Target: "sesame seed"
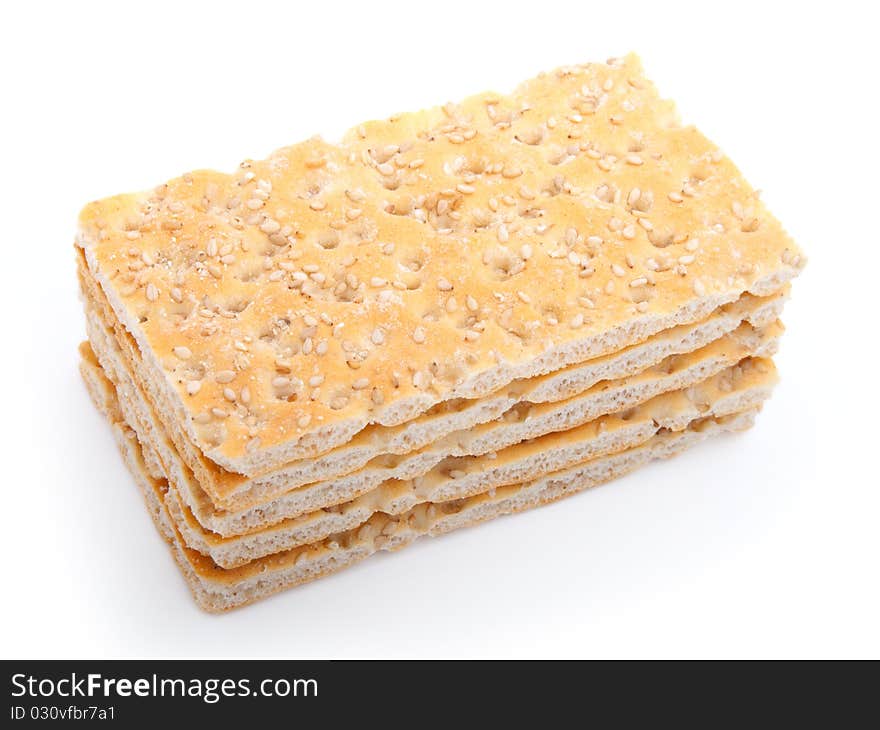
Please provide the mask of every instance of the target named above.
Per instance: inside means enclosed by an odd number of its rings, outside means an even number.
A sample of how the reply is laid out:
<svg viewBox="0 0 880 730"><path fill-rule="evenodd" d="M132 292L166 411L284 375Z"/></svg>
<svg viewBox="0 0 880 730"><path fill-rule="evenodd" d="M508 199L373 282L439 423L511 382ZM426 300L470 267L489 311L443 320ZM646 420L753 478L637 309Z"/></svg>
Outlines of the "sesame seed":
<svg viewBox="0 0 880 730"><path fill-rule="evenodd" d="M232 402L236 401L236 395L233 389L229 387L223 388L223 395L226 400Z"/></svg>
<svg viewBox="0 0 880 730"><path fill-rule="evenodd" d="M697 296L704 296L706 293L706 289L704 283L699 279L695 279L693 283L693 290Z"/></svg>
<svg viewBox="0 0 880 730"><path fill-rule="evenodd" d="M629 286L634 288L643 286L648 283L648 279L645 277L639 277L630 281Z"/></svg>
<svg viewBox="0 0 880 730"><path fill-rule="evenodd" d="M394 166L387 162L382 164L378 165L376 169L384 176L389 176L393 174L395 170Z"/></svg>
<svg viewBox="0 0 880 730"><path fill-rule="evenodd" d="M260 230L268 234L276 233L281 230L281 224L277 221L271 218L266 218L260 226Z"/></svg>
<svg viewBox="0 0 880 730"><path fill-rule="evenodd" d="M211 409L211 413L216 417L221 419L227 417L228 415L226 411L220 408L215 407Z"/></svg>
<svg viewBox="0 0 880 730"><path fill-rule="evenodd" d="M569 324L572 329L577 329L581 327L584 323L584 316L582 313L578 313L571 318Z"/></svg>
<svg viewBox="0 0 880 730"><path fill-rule="evenodd" d="M437 281L437 288L441 291L448 291L453 289L453 285L446 278L440 277Z"/></svg>
<svg viewBox="0 0 880 730"><path fill-rule="evenodd" d="M385 337L384 333L381 328L377 328L372 331L371 338L372 343L376 345L382 345L385 341Z"/></svg>
<svg viewBox="0 0 880 730"><path fill-rule="evenodd" d="M182 303L183 299L182 293L180 289L175 287L170 290L171 299L177 303Z"/></svg>
<svg viewBox="0 0 880 730"><path fill-rule="evenodd" d="M497 236L498 240L502 243L506 243L509 239L509 233L506 225L502 223L498 227L497 232Z"/></svg>
<svg viewBox="0 0 880 730"><path fill-rule="evenodd" d="M175 356L183 360L187 360L191 358L192 354L191 350L187 347L183 346L177 346L173 348Z"/></svg>
<svg viewBox="0 0 880 730"><path fill-rule="evenodd" d="M518 290L517 295L520 300L525 303L530 303L531 299L527 293L523 291L519 291Z"/></svg>
<svg viewBox="0 0 880 730"><path fill-rule="evenodd" d="M370 385L369 379L365 377L354 380L351 387L355 390L362 390L366 388Z"/></svg>
<svg viewBox="0 0 880 730"><path fill-rule="evenodd" d="M308 426L311 420L311 415L307 414L302 414L297 420L297 424L300 428L304 428Z"/></svg>
<svg viewBox="0 0 880 730"><path fill-rule="evenodd" d="M475 312L479 310L479 305L476 299L473 296L469 295L468 296L465 303L469 311Z"/></svg>
<svg viewBox="0 0 880 730"><path fill-rule="evenodd" d="M422 344L426 341L426 337L425 330L421 327L417 327L413 332L412 337L414 341L418 344Z"/></svg>
<svg viewBox="0 0 880 730"><path fill-rule="evenodd" d="M481 333L475 330L466 330L464 334L465 341L475 341L481 337Z"/></svg>
<svg viewBox="0 0 880 730"><path fill-rule="evenodd" d="M628 224L623 228L622 232L622 236L626 239L630 240L636 237L636 230L634 225Z"/></svg>
<svg viewBox="0 0 880 730"><path fill-rule="evenodd" d="M318 325L318 319L310 314L306 314L303 318L304 323L309 327L314 327Z"/></svg>
<svg viewBox="0 0 880 730"><path fill-rule="evenodd" d="M475 187L471 185L462 183L455 186L459 193L466 194L471 194L475 192Z"/></svg>
<svg viewBox="0 0 880 730"><path fill-rule="evenodd" d="M251 393L249 387L246 386L242 388L240 395L240 400L245 404L249 404L251 400Z"/></svg>
<svg viewBox="0 0 880 730"><path fill-rule="evenodd" d="M636 166L642 165L643 161L641 157L634 154L626 156L625 160L628 164Z"/></svg>
<svg viewBox="0 0 880 730"><path fill-rule="evenodd" d="M231 382L235 377L235 372L232 370L221 370L216 373L215 378L216 382L223 384Z"/></svg>
<svg viewBox="0 0 880 730"><path fill-rule="evenodd" d="M678 258L678 262L684 265L689 265L695 261L695 256L691 254L683 255Z"/></svg>
<svg viewBox="0 0 880 730"><path fill-rule="evenodd" d="M625 270L619 264L613 263L611 269L615 276L621 277L625 275Z"/></svg>
<svg viewBox="0 0 880 730"><path fill-rule="evenodd" d="M667 194L668 199L675 203L679 203L683 202L683 196L679 193L674 191Z"/></svg>
<svg viewBox="0 0 880 730"><path fill-rule="evenodd" d="M145 292L146 299L151 302L155 302L159 297L159 293L157 288L151 281L147 286Z"/></svg>
<svg viewBox="0 0 880 730"><path fill-rule="evenodd" d="M187 393L190 395L195 395L200 391L201 387L201 382L197 380L189 380L186 386Z"/></svg>
<svg viewBox="0 0 880 730"><path fill-rule="evenodd" d="M524 244L521 248L521 253L520 251L521 257L525 260L529 260L533 254L532 246L528 244Z"/></svg>
<svg viewBox="0 0 880 730"><path fill-rule="evenodd" d="M339 410L343 408L347 405L349 401L349 396L341 395L334 398L330 403L331 409L335 410Z"/></svg>

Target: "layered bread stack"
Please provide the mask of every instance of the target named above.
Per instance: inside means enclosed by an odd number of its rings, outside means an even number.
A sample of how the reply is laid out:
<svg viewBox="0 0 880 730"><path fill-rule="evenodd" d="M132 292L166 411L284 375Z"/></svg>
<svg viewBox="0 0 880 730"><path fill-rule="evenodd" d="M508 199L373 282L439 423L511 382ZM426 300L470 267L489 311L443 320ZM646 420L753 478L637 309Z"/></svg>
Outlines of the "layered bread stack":
<svg viewBox="0 0 880 730"><path fill-rule="evenodd" d="M194 171L146 193L112 197L86 206L76 244L89 341L81 347L83 375L95 402L114 426L123 454L201 607L223 611L339 569L379 551L556 500L683 450L709 436L748 427L774 384L773 355L783 328L778 320L790 281L804 264L802 255L729 160L693 127L680 126L671 103L660 99L633 56L550 72L520 86L513 95L485 94L439 108L360 125L336 145L314 139L242 165L234 174Z"/></svg>

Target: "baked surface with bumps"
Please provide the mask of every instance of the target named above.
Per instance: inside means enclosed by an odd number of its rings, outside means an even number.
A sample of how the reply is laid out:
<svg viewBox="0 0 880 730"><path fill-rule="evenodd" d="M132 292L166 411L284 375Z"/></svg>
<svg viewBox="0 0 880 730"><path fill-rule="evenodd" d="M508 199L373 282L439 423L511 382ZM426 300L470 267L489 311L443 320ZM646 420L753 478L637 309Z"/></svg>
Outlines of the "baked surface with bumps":
<svg viewBox="0 0 880 730"><path fill-rule="evenodd" d="M516 377L529 377L625 347L670 326L696 320L747 291L761 295L777 289L803 266L803 257L729 160L694 128L679 125L671 103L661 100L634 58L562 69L525 83L511 95L483 94L453 105L364 124L335 145L316 139L281 150L264 161L246 161L234 175L199 170L149 192L108 198L84 208L78 238L90 269L159 381L174 396L175 414L199 449L224 468L251 475L346 440L371 423L391 425L407 421L443 399L482 396Z"/></svg>

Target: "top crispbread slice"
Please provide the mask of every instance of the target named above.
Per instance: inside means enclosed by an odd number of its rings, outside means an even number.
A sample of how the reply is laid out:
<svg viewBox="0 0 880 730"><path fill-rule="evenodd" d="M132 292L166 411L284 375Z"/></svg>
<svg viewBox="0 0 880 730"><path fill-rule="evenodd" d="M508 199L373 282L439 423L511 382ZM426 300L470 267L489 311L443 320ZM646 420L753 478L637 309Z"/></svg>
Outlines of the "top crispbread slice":
<svg viewBox="0 0 880 730"><path fill-rule="evenodd" d="M511 95L482 94L462 103L362 125L335 146L316 139L279 151L263 162L244 162L236 174L195 171L147 193L118 196L91 204L81 213L78 243L117 315L134 337L158 385L169 393L175 417L202 451L226 469L252 475L345 441L369 424L396 425L449 398L479 397L516 378L527 378L623 348L663 329L700 319L747 291L766 295L797 273L804 259L729 160L694 128L679 126L670 103L660 100L633 56L616 62L565 68L527 82Z"/></svg>

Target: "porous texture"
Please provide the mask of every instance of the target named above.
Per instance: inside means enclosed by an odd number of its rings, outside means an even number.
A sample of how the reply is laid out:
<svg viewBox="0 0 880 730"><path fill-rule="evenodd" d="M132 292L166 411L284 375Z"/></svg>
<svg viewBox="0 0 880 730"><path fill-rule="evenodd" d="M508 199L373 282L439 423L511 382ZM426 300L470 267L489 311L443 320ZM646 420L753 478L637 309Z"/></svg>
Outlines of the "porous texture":
<svg viewBox="0 0 880 730"><path fill-rule="evenodd" d="M150 476L144 464L138 441L122 421L114 424L121 451L140 488L160 532L171 545L172 552L198 604L208 611L219 612L241 606L341 569L363 559L380 550L397 550L423 535L433 536L554 501L625 474L654 459L671 457L711 435L748 428L753 422L754 410L717 419L708 418L692 423L685 431L662 431L641 446L530 482L507 486L473 497L437 505L422 504L400 516L376 514L356 530L341 533L319 542L259 559L234 569L224 569L196 551L186 547L165 504L167 484Z"/></svg>
<svg viewBox="0 0 880 730"><path fill-rule="evenodd" d="M324 539L332 534L356 528L377 512L393 515L409 510L419 503L452 501L510 484L528 480L599 457L640 445L663 429L676 431L701 418L720 417L759 407L768 396L777 378L771 361L748 359L695 386L660 396L625 412L604 417L577 428L524 442L482 457L447 459L422 477L404 481L387 481L371 492L331 510L320 510L243 536L225 539L203 528L181 499L174 480L169 480L166 504L187 546L207 555L221 567L232 568L261 557ZM136 417L126 419L143 444L149 438ZM114 387L108 382L104 391Z"/></svg>
<svg viewBox="0 0 880 730"><path fill-rule="evenodd" d="M372 423L396 426L449 399L482 397L517 379L530 378L622 349L670 327L695 322L747 292L766 296L799 272L804 259L730 161L695 129L678 124L671 104L660 99L632 56L622 60L565 68L524 83L512 95L484 94L453 105L361 125L334 146L316 139L281 150L263 162L246 161L234 175L199 170L145 193L118 196L91 204L82 212L77 242L119 320L133 338L152 381L170 406L164 416L179 423L194 447L226 469L253 476L295 459L310 458L345 443Z"/></svg>

